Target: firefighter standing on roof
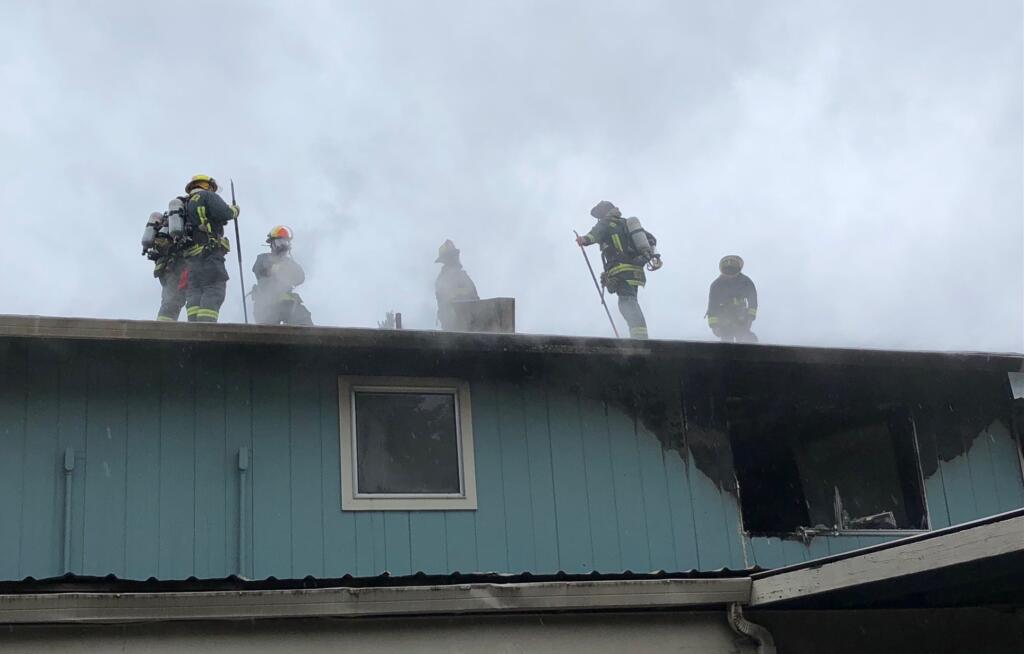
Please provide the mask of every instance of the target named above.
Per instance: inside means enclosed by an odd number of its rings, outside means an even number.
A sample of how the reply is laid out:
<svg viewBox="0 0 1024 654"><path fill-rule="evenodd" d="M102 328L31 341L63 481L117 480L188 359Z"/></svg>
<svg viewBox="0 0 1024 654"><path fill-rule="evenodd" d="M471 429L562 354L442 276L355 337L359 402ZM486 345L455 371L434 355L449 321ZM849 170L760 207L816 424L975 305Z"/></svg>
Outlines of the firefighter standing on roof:
<svg viewBox="0 0 1024 654"><path fill-rule="evenodd" d="M751 279L741 272L744 264L742 257L729 255L722 258L719 263L720 275L710 286L707 314L708 323L714 334L726 342L757 342L757 337L751 330L751 325L757 315L758 300L755 286Z"/></svg>
<svg viewBox="0 0 1024 654"><path fill-rule="evenodd" d="M225 265L225 255L230 249L230 243L224 235L224 226L239 215L239 207L229 206L216 192L218 188L216 181L208 175L195 175L187 184L185 190L189 195L186 205L186 224L192 244L185 252L188 269L188 281L186 293L186 309L188 320L194 322L218 322L220 308L226 296L226 283L229 278Z"/></svg>
<svg viewBox="0 0 1024 654"><path fill-rule="evenodd" d="M583 247L596 243L600 246L604 268L601 280L608 292L617 295L619 309L629 328L631 338L646 339L648 334L645 318L638 302L638 289L646 284L644 264L648 264L649 269L654 270L661 267L661 261L653 247L656 242L651 235L639 227L639 221L634 218L624 219L619 209L609 201L602 201L593 207L590 213L598 221L588 234L577 238L577 244ZM630 220L636 223L638 232L633 235L627 224ZM642 249L636 245L638 240L647 247Z"/></svg>
<svg viewBox="0 0 1024 654"><path fill-rule="evenodd" d="M254 302L254 316L257 324L280 324L312 326L310 311L303 305L301 297L293 290L304 282L305 276L303 269L291 256L293 233L291 229L280 224L269 231L266 241L271 249L271 253L263 253L258 256L253 267L257 282L252 291Z"/></svg>
<svg viewBox="0 0 1024 654"><path fill-rule="evenodd" d="M475 285L460 263L460 252L449 238L439 247L438 256L435 262L443 264L442 269L435 281L435 292L437 303L437 317L443 330L456 331L466 328L459 323L454 303L464 301L478 300L479 296Z"/></svg>
<svg viewBox="0 0 1024 654"><path fill-rule="evenodd" d="M183 242L179 239L174 239L169 232L167 214L153 211L146 226L142 240L143 255L154 261L153 275L161 282L161 300L157 316L158 321L177 321L185 301L186 267L182 258Z"/></svg>

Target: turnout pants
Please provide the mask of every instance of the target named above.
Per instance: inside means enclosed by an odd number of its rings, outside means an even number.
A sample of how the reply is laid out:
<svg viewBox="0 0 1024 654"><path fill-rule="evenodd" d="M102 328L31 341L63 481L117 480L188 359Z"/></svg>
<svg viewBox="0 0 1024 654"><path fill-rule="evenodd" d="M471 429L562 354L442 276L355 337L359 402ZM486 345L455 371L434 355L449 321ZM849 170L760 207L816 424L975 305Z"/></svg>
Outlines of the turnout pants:
<svg viewBox="0 0 1024 654"><path fill-rule="evenodd" d="M161 295L161 302L157 317L157 321L177 321L182 308L186 301L186 294L181 282L187 268L183 263L175 266L168 266L159 277L162 288Z"/></svg>
<svg viewBox="0 0 1024 654"><path fill-rule="evenodd" d="M709 317L709 323L714 334L724 342L754 343L758 342L757 336L751 330L751 321L742 316L735 316L725 313L726 314Z"/></svg>
<svg viewBox="0 0 1024 654"><path fill-rule="evenodd" d="M757 336L751 331L749 323L739 324L740 323L722 322L713 332L724 342L751 343L758 343Z"/></svg>
<svg viewBox="0 0 1024 654"><path fill-rule="evenodd" d="M254 302L254 319L257 324L279 324L309 326L313 325L310 312L302 303L298 296L289 296L289 297L270 302L258 300Z"/></svg>
<svg viewBox="0 0 1024 654"><path fill-rule="evenodd" d="M188 259L188 268L189 274L186 295L186 311L188 320L192 322L217 322L219 318L219 310L226 296L226 284L229 278L225 265L225 258L222 252L200 254Z"/></svg>
<svg viewBox="0 0 1024 654"><path fill-rule="evenodd" d="M609 292L618 295L618 307L629 328L630 338L641 339L648 339L648 332L645 317L638 302L638 289L645 281L641 268L639 273L632 272L622 275L606 277L605 284Z"/></svg>

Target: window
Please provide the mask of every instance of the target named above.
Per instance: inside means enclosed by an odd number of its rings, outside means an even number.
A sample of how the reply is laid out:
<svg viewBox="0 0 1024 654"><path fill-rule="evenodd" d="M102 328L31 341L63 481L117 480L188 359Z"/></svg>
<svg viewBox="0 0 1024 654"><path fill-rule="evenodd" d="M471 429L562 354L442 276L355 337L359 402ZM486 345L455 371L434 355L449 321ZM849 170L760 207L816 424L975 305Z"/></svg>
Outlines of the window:
<svg viewBox="0 0 1024 654"><path fill-rule="evenodd" d="M744 524L749 532L759 534L786 534L808 529L827 531L872 530L926 530L927 518L913 423L907 411L897 407L788 406L781 408L761 402L732 401L729 408L730 436L741 496Z"/></svg>
<svg viewBox="0 0 1024 654"><path fill-rule="evenodd" d="M339 381L342 499L342 510L441 510L476 509L476 498L469 385L458 380L427 378L364 378L342 377Z"/></svg>

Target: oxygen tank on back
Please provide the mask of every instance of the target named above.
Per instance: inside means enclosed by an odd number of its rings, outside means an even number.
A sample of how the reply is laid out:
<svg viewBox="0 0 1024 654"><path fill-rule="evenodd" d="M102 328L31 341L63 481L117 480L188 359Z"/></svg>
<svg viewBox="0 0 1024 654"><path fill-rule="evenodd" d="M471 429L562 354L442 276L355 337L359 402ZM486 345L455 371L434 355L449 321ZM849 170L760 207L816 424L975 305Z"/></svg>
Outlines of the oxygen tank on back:
<svg viewBox="0 0 1024 654"><path fill-rule="evenodd" d="M631 242L638 253L642 257L646 260L648 269L652 271L659 269L662 264L660 256L656 249L656 240L643 227L638 218L634 217L630 217L626 219L626 226Z"/></svg>
<svg viewBox="0 0 1024 654"><path fill-rule="evenodd" d="M163 220L163 214L159 212L152 212L147 223L140 243L145 251L154 246L156 237Z"/></svg>
<svg viewBox="0 0 1024 654"><path fill-rule="evenodd" d="M168 222L168 232L172 238L178 238L183 236L185 232L185 206L183 201L179 198L173 198L168 205L168 210L166 214Z"/></svg>

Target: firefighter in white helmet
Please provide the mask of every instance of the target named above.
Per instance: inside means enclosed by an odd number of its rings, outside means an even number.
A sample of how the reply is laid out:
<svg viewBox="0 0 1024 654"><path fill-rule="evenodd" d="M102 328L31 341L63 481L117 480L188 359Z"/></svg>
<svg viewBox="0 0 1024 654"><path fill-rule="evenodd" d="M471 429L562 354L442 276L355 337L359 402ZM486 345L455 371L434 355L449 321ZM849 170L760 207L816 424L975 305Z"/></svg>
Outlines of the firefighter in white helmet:
<svg viewBox="0 0 1024 654"><path fill-rule="evenodd" d="M299 295L293 290L304 282L305 276L303 269L291 256L293 232L288 226L278 225L271 229L266 239L271 251L258 256L253 267L257 282L252 291L254 303L254 317L257 324L278 324L310 326L313 324L309 310L305 307Z"/></svg>
<svg viewBox="0 0 1024 654"><path fill-rule="evenodd" d="M437 319L444 331L457 331L464 330L466 326L460 323L455 307L456 303L465 301L478 300L479 296L474 283L462 266L460 259L460 251L449 238L439 248L435 263L442 263L442 268L435 281L435 292L437 303Z"/></svg>

